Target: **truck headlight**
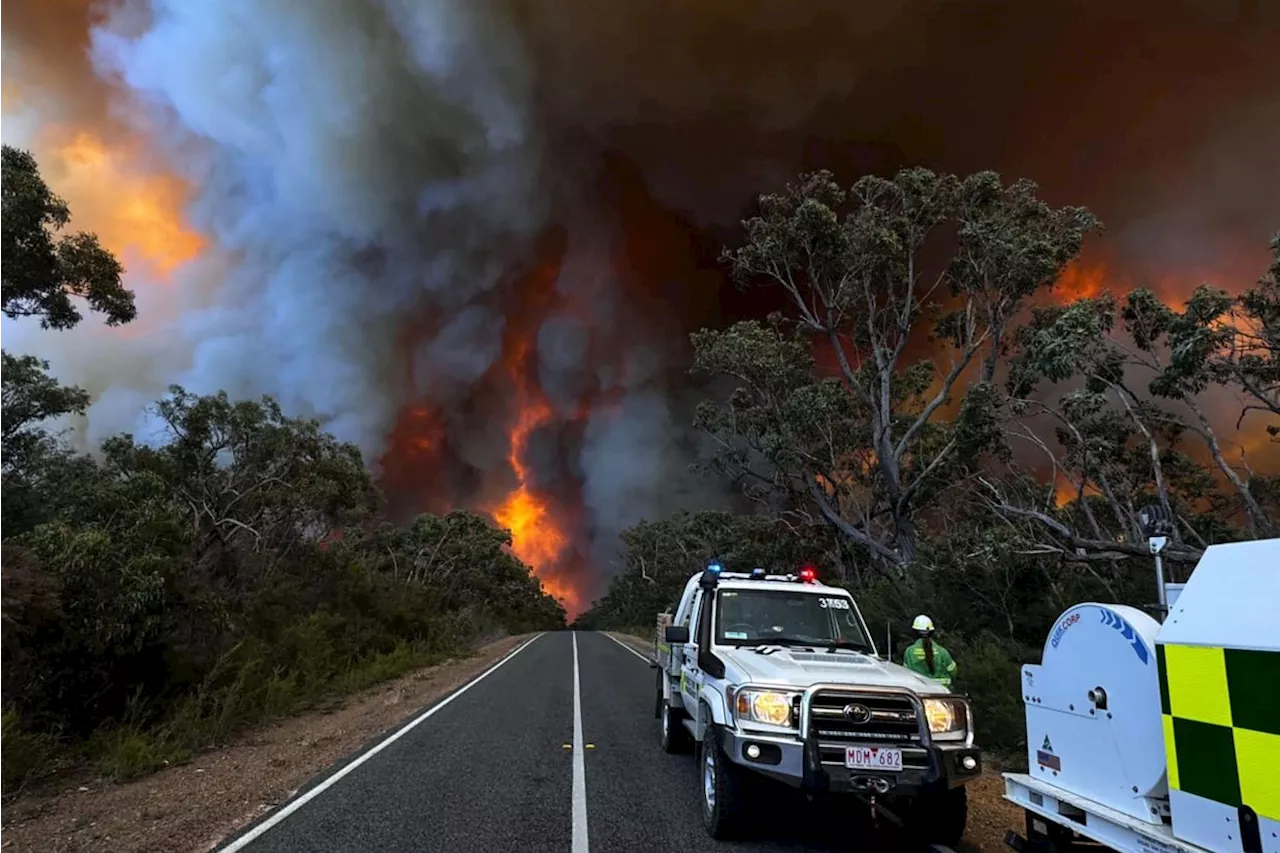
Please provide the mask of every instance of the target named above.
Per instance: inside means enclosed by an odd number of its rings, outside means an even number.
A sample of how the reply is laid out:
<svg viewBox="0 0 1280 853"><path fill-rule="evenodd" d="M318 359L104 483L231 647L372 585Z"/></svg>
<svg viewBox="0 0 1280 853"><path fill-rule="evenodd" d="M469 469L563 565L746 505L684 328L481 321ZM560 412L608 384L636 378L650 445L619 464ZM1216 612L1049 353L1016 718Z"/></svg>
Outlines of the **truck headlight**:
<svg viewBox="0 0 1280 853"><path fill-rule="evenodd" d="M968 710L963 701L955 700L925 698L923 704L925 713L933 739L961 739L967 734Z"/></svg>
<svg viewBox="0 0 1280 853"><path fill-rule="evenodd" d="M763 690L743 689L737 693L735 699L735 716L739 721L748 720L778 726L790 726L792 714L792 695L780 692Z"/></svg>

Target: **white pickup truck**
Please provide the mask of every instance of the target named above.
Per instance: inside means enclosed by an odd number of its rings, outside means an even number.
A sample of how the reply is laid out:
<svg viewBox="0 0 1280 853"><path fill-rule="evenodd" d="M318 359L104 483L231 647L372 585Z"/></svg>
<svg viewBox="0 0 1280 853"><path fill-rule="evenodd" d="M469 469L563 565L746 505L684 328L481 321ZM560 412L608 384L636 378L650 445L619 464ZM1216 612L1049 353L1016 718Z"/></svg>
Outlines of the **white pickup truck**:
<svg viewBox="0 0 1280 853"><path fill-rule="evenodd" d="M784 575L726 573L714 564L689 578L674 614L659 615L655 660L658 671L656 714L661 720L661 745L669 753L695 747L700 768L703 824L713 838L728 837L738 828L754 778L771 779L811 793L860 796L875 809L878 796L886 811L933 843L954 846L963 835L968 810L964 785L982 772L982 756L975 744L969 703L942 685L878 656L857 604L846 590L817 582L811 569Z"/></svg>

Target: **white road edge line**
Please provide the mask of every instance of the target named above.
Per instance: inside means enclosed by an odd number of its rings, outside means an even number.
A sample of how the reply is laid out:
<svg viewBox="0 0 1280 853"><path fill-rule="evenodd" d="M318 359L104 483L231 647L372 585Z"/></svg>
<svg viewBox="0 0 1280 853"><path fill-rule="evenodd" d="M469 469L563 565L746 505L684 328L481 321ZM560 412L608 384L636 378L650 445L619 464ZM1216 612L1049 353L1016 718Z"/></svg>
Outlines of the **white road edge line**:
<svg viewBox="0 0 1280 853"><path fill-rule="evenodd" d="M415 718L391 735L297 798L291 801L279 811L227 846L221 849L220 853L235 853L248 845L295 812L302 806L322 793L358 767L473 687L509 661L544 634L540 633L526 641L478 676Z"/></svg>
<svg viewBox="0 0 1280 853"><path fill-rule="evenodd" d="M650 659L627 644L619 640L607 632L602 632L608 638L624 649L647 663L652 663Z"/></svg>
<svg viewBox="0 0 1280 853"><path fill-rule="evenodd" d="M572 853L588 853L588 828L586 799L584 741L582 723L580 677L577 637L577 631L572 633L573 655L573 675L574 679L573 700L574 723L573 728L572 799Z"/></svg>

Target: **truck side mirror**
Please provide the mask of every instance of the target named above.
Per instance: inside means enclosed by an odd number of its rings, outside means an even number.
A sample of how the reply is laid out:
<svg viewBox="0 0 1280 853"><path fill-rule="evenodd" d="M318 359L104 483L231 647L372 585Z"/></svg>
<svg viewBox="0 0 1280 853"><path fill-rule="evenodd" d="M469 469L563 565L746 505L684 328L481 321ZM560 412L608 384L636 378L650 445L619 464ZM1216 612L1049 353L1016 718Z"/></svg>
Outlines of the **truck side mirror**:
<svg viewBox="0 0 1280 853"><path fill-rule="evenodd" d="M668 625L664 631L664 638L667 643L674 644L687 644L690 640L690 634L688 626L684 626Z"/></svg>

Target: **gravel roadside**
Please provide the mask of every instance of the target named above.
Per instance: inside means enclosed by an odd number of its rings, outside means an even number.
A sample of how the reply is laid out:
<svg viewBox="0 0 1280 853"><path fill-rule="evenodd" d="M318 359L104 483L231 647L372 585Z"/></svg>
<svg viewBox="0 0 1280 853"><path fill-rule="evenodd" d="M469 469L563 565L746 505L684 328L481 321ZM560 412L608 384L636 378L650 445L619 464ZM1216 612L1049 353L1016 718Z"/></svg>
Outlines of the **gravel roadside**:
<svg viewBox="0 0 1280 853"><path fill-rule="evenodd" d="M161 853L210 849L228 834L288 799L308 779L398 726L415 712L470 680L530 635L503 638L480 646L475 655L424 668L396 680L345 697L328 710L311 712L246 733L234 743L197 755L189 763L164 770L133 782L118 785L102 779L84 779L68 783L59 793L20 797L4 806L2 850L6 853L86 853L90 851Z"/></svg>

